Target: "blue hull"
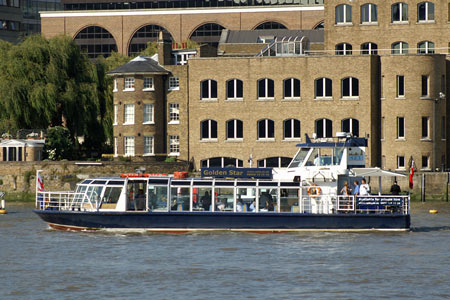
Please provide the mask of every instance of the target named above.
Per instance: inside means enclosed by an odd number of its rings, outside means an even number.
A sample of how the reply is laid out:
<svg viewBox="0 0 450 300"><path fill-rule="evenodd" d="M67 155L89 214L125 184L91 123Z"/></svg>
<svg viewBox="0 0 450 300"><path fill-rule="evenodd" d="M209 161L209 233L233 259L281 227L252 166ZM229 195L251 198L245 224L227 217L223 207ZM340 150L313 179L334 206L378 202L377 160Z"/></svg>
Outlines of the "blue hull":
<svg viewBox="0 0 450 300"><path fill-rule="evenodd" d="M88 229L92 230L105 229L142 229L150 231L169 231L218 230L266 231L268 232L310 230L341 230L345 231L370 230L400 230L407 231L410 227L410 215L394 214L310 214L288 213L254 213L192 212L89 212L67 211L35 210L33 211L53 228L79 230Z"/></svg>

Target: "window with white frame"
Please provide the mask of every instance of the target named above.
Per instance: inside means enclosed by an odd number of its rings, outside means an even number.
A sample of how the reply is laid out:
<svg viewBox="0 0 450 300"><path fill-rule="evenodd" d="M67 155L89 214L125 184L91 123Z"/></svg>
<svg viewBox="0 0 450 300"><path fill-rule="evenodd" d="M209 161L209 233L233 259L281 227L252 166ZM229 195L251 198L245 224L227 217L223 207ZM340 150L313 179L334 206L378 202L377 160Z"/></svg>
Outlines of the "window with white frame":
<svg viewBox="0 0 450 300"><path fill-rule="evenodd" d="M226 132L226 136L227 140L242 140L243 138L243 122L240 120L234 119L226 122L227 131Z"/></svg>
<svg viewBox="0 0 450 300"><path fill-rule="evenodd" d="M231 166L238 167L243 167L243 161L239 159L230 157L212 157L214 158L210 158L203 160L201 160L200 164L202 168L215 167L220 167L222 168Z"/></svg>
<svg viewBox="0 0 450 300"><path fill-rule="evenodd" d="M396 97L399 98L404 98L405 96L405 79L404 75L397 75L396 80L396 87L397 85L396 92Z"/></svg>
<svg viewBox="0 0 450 300"><path fill-rule="evenodd" d="M299 99L301 94L300 93L300 80L295 78L288 78L283 81L283 89L284 87L283 94L283 98L286 99Z"/></svg>
<svg viewBox="0 0 450 300"><path fill-rule="evenodd" d="M269 119L262 119L264 120L260 120L257 122L258 126L258 140L263 140L274 139L274 135L275 131L274 126L274 121Z"/></svg>
<svg viewBox="0 0 450 300"><path fill-rule="evenodd" d="M135 154L135 148L134 137L130 136L125 136L124 139L124 155L127 156L134 156Z"/></svg>
<svg viewBox="0 0 450 300"><path fill-rule="evenodd" d="M418 4L418 12L417 16L418 18L418 22L433 22L435 18L434 9L434 3L430 2L422 2Z"/></svg>
<svg viewBox="0 0 450 300"><path fill-rule="evenodd" d="M397 139L405 139L405 118L403 117L397 117Z"/></svg>
<svg viewBox="0 0 450 300"><path fill-rule="evenodd" d="M378 20L377 15L377 5L372 3L368 3L361 6L361 24L370 24L377 23Z"/></svg>
<svg viewBox="0 0 450 300"><path fill-rule="evenodd" d="M359 137L359 121L356 119L351 118L347 118L347 119L342 120L341 126L342 130L342 132L353 133L351 134L355 137Z"/></svg>
<svg viewBox="0 0 450 300"><path fill-rule="evenodd" d="M422 118L422 122L421 139L430 139L430 134L429 129L430 125L430 121L429 117L425 117L427 116L423 117Z"/></svg>
<svg viewBox="0 0 450 300"><path fill-rule="evenodd" d="M153 91L154 89L154 78L152 77L144 77L144 85L143 90L146 91Z"/></svg>
<svg viewBox="0 0 450 300"><path fill-rule="evenodd" d="M180 152L180 145L179 136L177 135L169 135L169 154L172 155L178 155Z"/></svg>
<svg viewBox="0 0 450 300"><path fill-rule="evenodd" d="M153 155L154 153L154 137L152 136L144 136L144 155Z"/></svg>
<svg viewBox="0 0 450 300"><path fill-rule="evenodd" d="M179 124L179 103L169 103L169 124Z"/></svg>
<svg viewBox="0 0 450 300"><path fill-rule="evenodd" d="M114 105L114 121L113 125L117 125L118 123L118 105Z"/></svg>
<svg viewBox="0 0 450 300"><path fill-rule="evenodd" d="M258 99L273 99L274 97L274 81L271 79L267 78L263 78L263 79L258 80Z"/></svg>
<svg viewBox="0 0 450 300"><path fill-rule="evenodd" d="M144 104L144 124L153 124L154 122L154 105L152 104Z"/></svg>
<svg viewBox="0 0 450 300"><path fill-rule="evenodd" d="M125 77L124 80L124 91L134 91L135 85L135 78L133 77Z"/></svg>
<svg viewBox="0 0 450 300"><path fill-rule="evenodd" d="M201 139L204 140L217 140L217 121L209 119L210 120L205 120L201 121L200 125L201 129Z"/></svg>
<svg viewBox="0 0 450 300"><path fill-rule="evenodd" d="M201 82L201 99L204 100L217 100L217 81L209 79Z"/></svg>
<svg viewBox="0 0 450 300"><path fill-rule="evenodd" d="M243 81L238 79L230 79L232 80L228 80L226 84L227 86L227 91L226 89L227 95L227 100L241 100L243 97Z"/></svg>
<svg viewBox="0 0 450 300"><path fill-rule="evenodd" d="M296 140L300 139L301 135L300 130L300 120L294 119L287 119L289 120L284 120L283 124L284 126L284 134L283 138L286 140Z"/></svg>
<svg viewBox="0 0 450 300"><path fill-rule="evenodd" d="M319 119L315 121L315 131L317 138L325 138L332 137L332 121L328 119L322 118L324 119Z"/></svg>
<svg viewBox="0 0 450 300"><path fill-rule="evenodd" d="M341 43L336 45L336 50L335 54L338 55L352 55L352 45L348 43Z"/></svg>
<svg viewBox="0 0 450 300"><path fill-rule="evenodd" d="M118 91L117 80L115 77L114 81L114 85L113 92L117 92Z"/></svg>
<svg viewBox="0 0 450 300"><path fill-rule="evenodd" d="M405 169L405 157L403 156L397 156L397 169Z"/></svg>
<svg viewBox="0 0 450 300"><path fill-rule="evenodd" d="M114 156L117 157L118 155L118 138L116 137L114 137Z"/></svg>
<svg viewBox="0 0 450 300"><path fill-rule="evenodd" d="M392 54L408 54L409 44L405 42L400 41L392 44Z"/></svg>
<svg viewBox="0 0 450 300"><path fill-rule="evenodd" d="M328 78L319 78L315 80L315 98L331 98L332 96L332 80Z"/></svg>
<svg viewBox="0 0 450 300"><path fill-rule="evenodd" d="M422 169L430 169L429 158L430 157L425 155L423 156L422 157Z"/></svg>
<svg viewBox="0 0 450 300"><path fill-rule="evenodd" d="M336 15L335 18L336 24L351 24L352 22L352 6L347 4L337 5L335 11L336 11Z"/></svg>
<svg viewBox="0 0 450 300"><path fill-rule="evenodd" d="M429 76L427 75L422 75L421 78L421 97L425 98L428 97L429 97Z"/></svg>
<svg viewBox="0 0 450 300"><path fill-rule="evenodd" d="M293 158L285 157L267 157L269 158L262 159L257 161L257 166L260 168L280 168L287 167L291 161L292 159Z"/></svg>
<svg viewBox="0 0 450 300"><path fill-rule="evenodd" d="M429 41L423 41L417 44L419 45L417 46L418 50L417 50L419 54L434 54L435 52L435 46L433 42Z"/></svg>
<svg viewBox="0 0 450 300"><path fill-rule="evenodd" d="M134 124L134 117L135 115L134 104L125 104L124 107L124 124Z"/></svg>
<svg viewBox="0 0 450 300"><path fill-rule="evenodd" d="M169 77L169 90L179 90L179 78L177 77Z"/></svg>
<svg viewBox="0 0 450 300"><path fill-rule="evenodd" d="M378 47L376 43L368 42L367 43L363 43L361 46L361 54L364 55L377 55L378 53Z"/></svg>
<svg viewBox="0 0 450 300"><path fill-rule="evenodd" d="M391 6L391 11L392 23L408 22L408 5L407 3L399 2L400 3L396 3Z"/></svg>
<svg viewBox="0 0 450 300"><path fill-rule="evenodd" d="M341 84L342 98L358 98L359 96L359 80L356 78L352 77L348 77L341 80Z"/></svg>

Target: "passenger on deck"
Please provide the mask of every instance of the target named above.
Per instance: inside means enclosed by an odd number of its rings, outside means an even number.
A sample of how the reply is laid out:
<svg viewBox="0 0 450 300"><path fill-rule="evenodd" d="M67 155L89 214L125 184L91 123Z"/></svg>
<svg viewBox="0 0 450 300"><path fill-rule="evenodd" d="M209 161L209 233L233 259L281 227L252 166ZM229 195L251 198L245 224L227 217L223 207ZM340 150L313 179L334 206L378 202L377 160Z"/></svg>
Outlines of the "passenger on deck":
<svg viewBox="0 0 450 300"><path fill-rule="evenodd" d="M367 184L365 179L362 179L360 187L360 195L363 196L368 196L370 192L370 186Z"/></svg>
<svg viewBox="0 0 450 300"><path fill-rule="evenodd" d="M236 205L236 211L238 212L242 212L243 210L243 205L244 205L242 200L239 194Z"/></svg>
<svg viewBox="0 0 450 300"><path fill-rule="evenodd" d="M346 180L344 183L344 187L341 189L340 194L342 195L349 196L351 194L351 190L348 185L348 183Z"/></svg>
<svg viewBox="0 0 450 300"><path fill-rule="evenodd" d="M354 183L354 188L352 192L352 193L354 196L358 196L360 193L360 189L359 182L355 180Z"/></svg>
<svg viewBox="0 0 450 300"><path fill-rule="evenodd" d="M145 208L145 194L143 190L144 189L139 189L139 190L135 198L136 211L137 210L144 210Z"/></svg>
<svg viewBox="0 0 450 300"><path fill-rule="evenodd" d="M397 183L397 181L394 181L393 185L391 187L390 191L392 194L393 195L399 195L401 191L400 187Z"/></svg>
<svg viewBox="0 0 450 300"><path fill-rule="evenodd" d="M253 201L250 206L249 208L251 212L256 212L256 200L253 200Z"/></svg>
<svg viewBox="0 0 450 300"><path fill-rule="evenodd" d="M266 200L265 205L265 209L267 209L267 211L274 211L274 206L272 201Z"/></svg>
<svg viewBox="0 0 450 300"><path fill-rule="evenodd" d="M226 200L224 197L220 202L218 199L217 204L217 210L222 211L224 211L226 206Z"/></svg>
<svg viewBox="0 0 450 300"><path fill-rule="evenodd" d="M211 202L211 196L207 190L200 200L202 208L206 211L208 211L210 210Z"/></svg>

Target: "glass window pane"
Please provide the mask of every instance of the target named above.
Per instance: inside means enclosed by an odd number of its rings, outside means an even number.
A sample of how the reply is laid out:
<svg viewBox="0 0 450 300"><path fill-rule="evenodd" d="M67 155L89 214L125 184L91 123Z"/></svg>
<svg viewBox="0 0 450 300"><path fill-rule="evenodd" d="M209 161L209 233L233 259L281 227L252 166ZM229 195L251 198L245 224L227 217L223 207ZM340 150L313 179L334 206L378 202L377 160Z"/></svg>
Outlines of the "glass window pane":
<svg viewBox="0 0 450 300"><path fill-rule="evenodd" d="M171 208L169 208L173 211L190 211L190 188L182 187L172 187L171 190Z"/></svg>

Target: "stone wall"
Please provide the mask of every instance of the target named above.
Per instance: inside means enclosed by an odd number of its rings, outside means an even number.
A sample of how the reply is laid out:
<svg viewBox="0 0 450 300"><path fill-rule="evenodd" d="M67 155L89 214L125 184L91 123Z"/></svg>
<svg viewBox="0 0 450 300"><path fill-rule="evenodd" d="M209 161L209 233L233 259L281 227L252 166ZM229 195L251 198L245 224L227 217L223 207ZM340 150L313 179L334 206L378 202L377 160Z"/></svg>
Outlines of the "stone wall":
<svg viewBox="0 0 450 300"><path fill-rule="evenodd" d="M122 173L134 173L137 168L145 168L145 173L164 173L171 174L176 171L187 171L189 168L189 163L185 162L174 162L170 163L160 162L105 162L93 163L85 162L79 163L73 161L51 162L0 162L0 191L9 192L35 192L36 170L42 170L45 189L57 191L73 190L76 184L85 178L103 176L118 176Z"/></svg>

